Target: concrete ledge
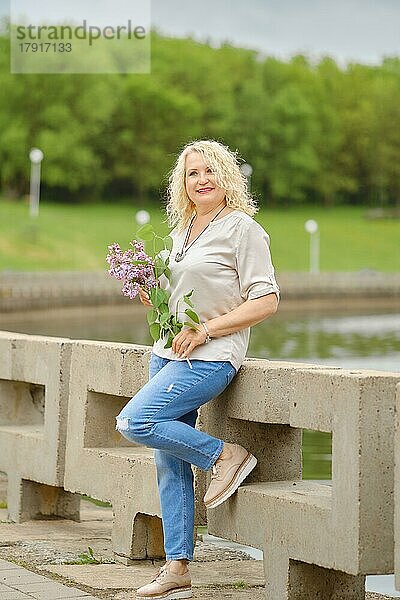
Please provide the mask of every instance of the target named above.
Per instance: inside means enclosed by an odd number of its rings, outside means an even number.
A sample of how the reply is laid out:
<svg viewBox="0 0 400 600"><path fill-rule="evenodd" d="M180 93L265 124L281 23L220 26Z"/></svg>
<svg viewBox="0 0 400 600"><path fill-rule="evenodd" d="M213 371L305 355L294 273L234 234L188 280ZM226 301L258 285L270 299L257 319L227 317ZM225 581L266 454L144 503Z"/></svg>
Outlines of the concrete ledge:
<svg viewBox="0 0 400 600"><path fill-rule="evenodd" d="M395 536L394 557L395 583L396 589L400 590L400 383L396 385L395 400L395 433L394 456L394 527Z"/></svg>
<svg viewBox="0 0 400 600"><path fill-rule="evenodd" d="M72 492L80 492L112 504L114 513L113 540L114 551L117 559L126 563L134 559L163 556L162 530L154 461L152 451L129 443L115 429L115 417L125 404L148 380L149 347L137 345L84 341L75 343L72 350L70 395L65 476L65 488Z"/></svg>
<svg viewBox="0 0 400 600"><path fill-rule="evenodd" d="M241 486L229 504L225 502L218 511L218 518L223 519L225 532L232 541L246 544L266 551L266 538L270 540L276 537L276 533L279 529L289 556L302 556L302 562L315 563L315 555L320 553L321 531L325 542L333 534L331 525L332 491L330 486L307 481L299 480L295 481L287 481L256 483ZM327 560L327 565L330 569L333 556L332 545L326 542L321 561ZM267 549L269 554L274 553L272 546ZM308 539L304 540L304 531L308 532Z"/></svg>
<svg viewBox="0 0 400 600"><path fill-rule="evenodd" d="M398 471L400 447L400 373L332 368L288 362L247 359L228 389L201 410L199 426L222 439L243 444L258 457L258 465L234 497L208 513L210 533L263 549L267 600L306 600L337 597L346 600L362 600L365 575L390 573L399 566L398 536L400 517L393 501L399 490L393 474ZM162 532L153 451L128 443L115 429L115 417L128 400L148 381L148 360L152 349L146 346L62 339L0 332L0 469L9 475L9 516L17 521L44 516L78 518L78 492L111 502L114 514L112 540L115 557L127 564L138 558L163 557ZM332 487L302 480L301 448L302 428L332 432ZM396 561L393 554L396 530ZM200 478L199 493L204 485Z"/></svg>
<svg viewBox="0 0 400 600"><path fill-rule="evenodd" d="M8 474L8 506L9 518L17 522L49 515L72 518L79 518L79 500L64 492L64 460L66 437L66 424L71 346L70 340L0 332L0 470Z"/></svg>
<svg viewBox="0 0 400 600"><path fill-rule="evenodd" d="M341 596L328 596L354 600L364 598L363 580L366 574L393 573L393 486L395 390L400 380L400 373L387 373L380 371L348 370L262 360L246 360L238 375L221 398L204 408L209 433L243 444L257 456L259 463L238 493L218 508L208 511L209 532L213 534L263 549L267 587L266 592L268 600L312 599L322 597L325 589L340 590ZM301 428L332 432L332 488L301 480ZM308 579L311 571L316 578L314 589L306 594L300 581ZM300 587L305 595L295 595ZM291 586L292 577L297 585Z"/></svg>
<svg viewBox="0 0 400 600"><path fill-rule="evenodd" d="M400 272L380 272L366 269L366 270L342 272L336 271L326 271L318 273L300 272L284 272L279 274L278 282L282 290L282 297L300 299L308 297L322 298L327 297L337 298L343 296L350 298L362 298L367 295L371 297L395 297L400 298Z"/></svg>
<svg viewBox="0 0 400 600"><path fill-rule="evenodd" d="M128 304L132 302L122 295L120 282L116 281L105 270L88 272L0 272L0 310L6 312L20 311L25 309L36 310L45 308L110 304ZM362 300L367 297L379 299L385 298L400 299L400 273L395 273L365 270L352 272L323 272L316 274L305 272L284 272L279 274L278 280L281 290L281 300L325 299L354 298Z"/></svg>

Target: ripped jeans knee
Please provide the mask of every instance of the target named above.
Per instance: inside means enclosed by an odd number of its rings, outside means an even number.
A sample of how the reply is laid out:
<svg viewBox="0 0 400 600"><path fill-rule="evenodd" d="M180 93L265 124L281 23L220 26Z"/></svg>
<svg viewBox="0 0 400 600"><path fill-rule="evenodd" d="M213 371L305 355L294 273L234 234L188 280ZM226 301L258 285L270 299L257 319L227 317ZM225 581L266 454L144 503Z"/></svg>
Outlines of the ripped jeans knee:
<svg viewBox="0 0 400 600"><path fill-rule="evenodd" d="M144 443L144 438L148 435L150 428L149 424L140 423L131 417L126 417L122 413L116 417L116 430L124 437L129 441L134 442L140 443Z"/></svg>
<svg viewBox="0 0 400 600"><path fill-rule="evenodd" d="M116 430L122 433L129 430L129 423L130 419L127 417L121 417L117 416L116 419Z"/></svg>

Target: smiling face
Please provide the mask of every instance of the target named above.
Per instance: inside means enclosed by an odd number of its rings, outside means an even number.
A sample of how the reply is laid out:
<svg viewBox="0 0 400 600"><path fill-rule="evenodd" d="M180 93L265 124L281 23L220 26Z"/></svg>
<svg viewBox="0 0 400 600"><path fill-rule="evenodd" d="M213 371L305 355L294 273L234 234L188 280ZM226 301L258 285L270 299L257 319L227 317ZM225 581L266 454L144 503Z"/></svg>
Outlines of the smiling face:
<svg viewBox="0 0 400 600"><path fill-rule="evenodd" d="M188 154L185 161L185 185L187 194L190 199L195 205L198 213L207 212L221 204L225 197L225 190L216 183L215 177L211 169L205 162L201 154L195 151Z"/></svg>

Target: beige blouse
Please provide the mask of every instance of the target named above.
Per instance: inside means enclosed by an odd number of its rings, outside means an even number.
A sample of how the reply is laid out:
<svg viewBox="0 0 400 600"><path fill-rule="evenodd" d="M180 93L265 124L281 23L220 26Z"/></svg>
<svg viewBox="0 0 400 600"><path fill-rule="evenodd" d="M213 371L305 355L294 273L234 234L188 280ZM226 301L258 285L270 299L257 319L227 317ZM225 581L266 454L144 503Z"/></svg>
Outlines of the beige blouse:
<svg viewBox="0 0 400 600"><path fill-rule="evenodd" d="M182 321L190 319L183 313L188 306L181 299L193 289L191 300L201 321L206 321L230 312L247 300L255 299L274 292L280 301L280 292L275 277L269 247L269 235L253 218L240 210L235 210L210 223L207 229L189 247L183 259L179 263L174 260L176 253L182 249L187 229L178 234L176 226L170 233L173 243L169 266L171 271L171 285L165 275L160 278L160 286L170 292L169 308L174 314L179 299L178 318ZM247 351L251 328L246 328L231 334L213 339L208 343L198 346L190 353L189 360L228 361L238 370L243 362ZM167 338L153 342L153 352L159 356L175 360L180 360L171 348L164 349Z"/></svg>

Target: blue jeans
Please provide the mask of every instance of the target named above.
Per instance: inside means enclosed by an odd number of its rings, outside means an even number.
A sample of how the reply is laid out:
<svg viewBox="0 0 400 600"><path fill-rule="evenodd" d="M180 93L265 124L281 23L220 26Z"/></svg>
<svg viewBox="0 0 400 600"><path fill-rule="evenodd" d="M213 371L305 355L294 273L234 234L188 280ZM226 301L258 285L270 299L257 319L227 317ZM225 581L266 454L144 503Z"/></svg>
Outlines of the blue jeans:
<svg viewBox="0 0 400 600"><path fill-rule="evenodd" d="M195 428L195 425L199 407L222 393L236 374L236 370L229 361L215 361L191 360L192 370L186 360L171 360L160 357L152 353L149 366L149 380L143 387L128 403L117 417L117 429L126 439L155 449L155 458L164 534L164 546L167 560L193 559L194 543L194 492L192 464L205 471L210 470L222 451L223 441Z"/></svg>

